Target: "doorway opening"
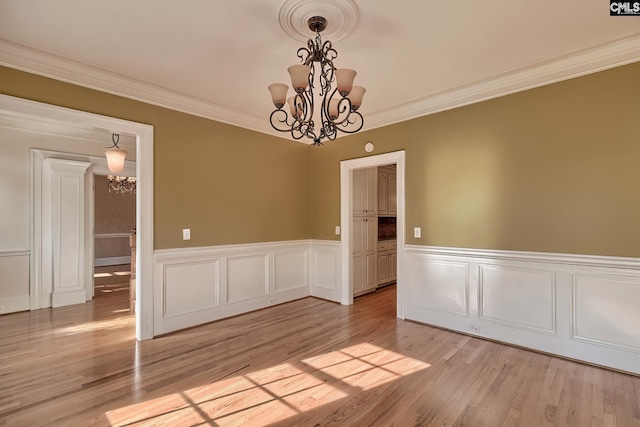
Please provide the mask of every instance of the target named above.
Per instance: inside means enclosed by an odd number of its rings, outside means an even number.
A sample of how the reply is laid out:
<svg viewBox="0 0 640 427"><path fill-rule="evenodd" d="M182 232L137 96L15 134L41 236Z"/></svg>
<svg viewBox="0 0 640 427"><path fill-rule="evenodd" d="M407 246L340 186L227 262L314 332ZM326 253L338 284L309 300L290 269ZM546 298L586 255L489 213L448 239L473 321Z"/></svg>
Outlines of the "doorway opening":
<svg viewBox="0 0 640 427"><path fill-rule="evenodd" d="M93 213L94 263L93 286L92 290L94 298L100 298L113 297L122 295L127 298L118 297L118 301L121 309L128 308L130 313L135 313L135 242L136 196L134 190L128 191L117 191L118 187L112 186L107 175L94 174L93 195Z"/></svg>
<svg viewBox="0 0 640 427"><path fill-rule="evenodd" d="M137 231L136 244L138 249L136 259L137 272L136 291L137 295L136 308L136 339L141 340L153 338L153 173L153 126L74 110L0 94L0 114L22 121L27 121L30 130L55 131L59 135L68 130L80 131L97 130L131 135L136 140L136 173L138 190L136 196L136 227ZM43 262L50 262L42 254L41 238L51 230L42 230L37 224L42 224L41 213L34 205L34 201L42 198L41 187L31 181L30 196L29 279L30 306L32 310L42 307L43 294L42 289L43 274L40 268ZM39 168L35 168L32 157L32 167L37 176Z"/></svg>
<svg viewBox="0 0 640 427"><path fill-rule="evenodd" d="M361 284L361 279L366 279L366 271L373 271L373 282L371 278L367 281L373 286L377 286L377 260L378 238L377 207L373 210L377 213L374 221L369 212L353 213L357 210L362 211L368 211L365 201L361 199L362 192L357 195L353 186L362 188L360 180L368 174L355 171L365 170L370 174L379 167L390 165L395 165L395 176L396 210L395 215L396 251L396 316L404 319L404 257L405 235L405 150L395 152L355 159L342 161L340 182L341 188L341 222L342 226L341 241L342 270L341 281L341 303L345 305L353 305L354 291L354 281ZM354 253L355 245L366 248L361 262ZM363 245L359 238L367 234L368 245ZM362 262L362 267L354 264L354 257L356 263ZM377 205L377 186L374 198ZM359 277L360 272L364 272L364 277ZM373 225L368 222L373 220ZM377 172L375 177L377 181Z"/></svg>

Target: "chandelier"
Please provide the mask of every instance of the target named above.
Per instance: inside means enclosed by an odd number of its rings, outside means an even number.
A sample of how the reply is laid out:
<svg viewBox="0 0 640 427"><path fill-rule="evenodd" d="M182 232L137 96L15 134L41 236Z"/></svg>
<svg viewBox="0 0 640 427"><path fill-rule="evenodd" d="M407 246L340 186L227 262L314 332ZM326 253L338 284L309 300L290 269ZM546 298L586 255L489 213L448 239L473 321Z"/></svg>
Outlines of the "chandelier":
<svg viewBox="0 0 640 427"><path fill-rule="evenodd" d="M123 195L127 193L136 194L136 177L129 177L109 175L107 176L109 192L114 191Z"/></svg>
<svg viewBox="0 0 640 427"><path fill-rule="evenodd" d="M306 47L302 47L296 52L302 63L288 68L295 94L287 99L288 85L281 83L270 84L269 89L276 109L270 114L270 123L275 130L282 132L290 132L292 137L297 140L306 137L313 141L312 145L322 145L323 139L334 140L339 131L349 134L357 133L363 126L363 116L357 111L361 104L366 89L360 86L352 86L357 72L349 69L336 69L333 62L337 54L330 41L322 42L320 34L326 27L327 21L324 17L316 16L308 20L308 27L316 33L315 40L309 39ZM320 122L314 122L314 111L316 104L314 97L316 74L318 74ZM290 114L283 108L286 103L289 107Z"/></svg>
<svg viewBox="0 0 640 427"><path fill-rule="evenodd" d="M117 144L118 144L119 140L119 134L113 133L112 138L113 146L109 147L105 149L105 154L107 159L107 163L109 170L113 173L117 173L122 171L124 167L124 163L127 151L119 148Z"/></svg>

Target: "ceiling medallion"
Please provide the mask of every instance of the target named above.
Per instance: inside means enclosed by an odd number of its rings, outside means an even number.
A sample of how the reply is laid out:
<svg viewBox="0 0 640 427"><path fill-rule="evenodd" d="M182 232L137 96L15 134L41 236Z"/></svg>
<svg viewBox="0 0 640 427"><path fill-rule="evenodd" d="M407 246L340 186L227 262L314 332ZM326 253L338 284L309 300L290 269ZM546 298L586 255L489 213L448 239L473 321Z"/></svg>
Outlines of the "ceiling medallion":
<svg viewBox="0 0 640 427"><path fill-rule="evenodd" d="M323 37L330 39L335 42L340 40L348 36L358 23L359 13L357 6L353 0L285 0L281 5L278 12L278 17L280 25L284 32L294 39L301 42L306 42L309 38L309 29L308 22L312 17L321 16L325 18L328 23L327 27L323 32Z"/></svg>

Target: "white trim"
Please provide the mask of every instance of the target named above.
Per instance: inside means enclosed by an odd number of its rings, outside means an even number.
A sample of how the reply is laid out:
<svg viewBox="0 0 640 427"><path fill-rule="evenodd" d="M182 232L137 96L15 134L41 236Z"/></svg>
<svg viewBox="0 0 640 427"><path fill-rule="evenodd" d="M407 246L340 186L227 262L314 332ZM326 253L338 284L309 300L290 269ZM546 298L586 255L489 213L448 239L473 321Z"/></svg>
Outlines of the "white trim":
<svg viewBox="0 0 640 427"><path fill-rule="evenodd" d="M576 52L543 61L456 89L431 95L367 115L364 129L368 130L459 107L612 68L639 61L640 55L640 34L634 33L626 37ZM2 39L0 39L0 65L51 78L135 100L284 138L282 134L272 129L265 117L258 117L137 80L126 77Z"/></svg>
<svg viewBox="0 0 640 427"><path fill-rule="evenodd" d="M396 171L397 177L396 183L397 189L397 222L396 226L397 234L397 306L396 313L398 318L404 319L405 265L404 249L405 245L405 150L355 159L340 161L340 193L341 203L340 207L341 217L341 256L342 260L341 267L341 303L345 305L353 304L353 296L351 276L351 252L350 248L352 216L353 184L353 170L368 167L372 167L395 163L397 167Z"/></svg>
<svg viewBox="0 0 640 427"><path fill-rule="evenodd" d="M119 257L110 257L98 258L94 259L94 267L108 266L128 264L132 263L131 262L131 256L121 256Z"/></svg>
<svg viewBox="0 0 640 427"><path fill-rule="evenodd" d="M123 238L129 238L131 235L131 233L102 233L100 234L94 234L94 238L97 239L104 239Z"/></svg>
<svg viewBox="0 0 640 427"><path fill-rule="evenodd" d="M341 241L317 240L310 240L309 261L309 276L310 292L311 296L328 300L339 303L341 302L341 294L340 296L342 270L341 269Z"/></svg>
<svg viewBox="0 0 640 427"><path fill-rule="evenodd" d="M295 240L291 241L264 242L244 244L234 244L210 246L181 248L161 249L153 251L155 260L161 262L183 260L191 260L204 258L208 258L212 256L218 256L222 254L242 254L248 251L260 251L281 250L298 246L308 247L310 240Z"/></svg>
<svg viewBox="0 0 640 427"><path fill-rule="evenodd" d="M6 257L21 256L30 255L30 252L27 248L26 250L22 250L4 251L0 251L0 257Z"/></svg>
<svg viewBox="0 0 640 427"><path fill-rule="evenodd" d="M515 261L527 261L545 263L573 265L578 266L601 267L612 267L633 270L640 270L640 258L573 254L542 252L512 251L502 250L444 247L413 245L405 245L406 253L422 253L436 255L451 255L457 257Z"/></svg>
<svg viewBox="0 0 640 427"><path fill-rule="evenodd" d="M154 329L158 335L267 307L274 304L278 304L310 296L309 273L310 240L287 241L157 250L154 254L156 287ZM302 270L295 268L287 274L293 274L298 281L293 287L286 289L278 289L276 285L277 270L275 260L278 255L290 255L297 254L304 259ZM178 296L168 299L167 295Z"/></svg>
<svg viewBox="0 0 640 427"><path fill-rule="evenodd" d="M640 368L637 298L640 293L640 258L438 247L405 245L406 264L405 313L407 319L499 341L639 374ZM456 264L469 266L466 275L445 266ZM468 314L463 316L458 310L446 310L456 306L469 308ZM468 292L462 292L468 282Z"/></svg>
<svg viewBox="0 0 640 427"><path fill-rule="evenodd" d="M537 63L461 87L434 94L367 115L365 129L369 130L460 107L570 79L640 61L640 33L635 34L604 44Z"/></svg>
<svg viewBox="0 0 640 427"><path fill-rule="evenodd" d="M0 94L0 114L65 123L81 126L93 127L136 136L136 171L138 191L136 196L137 200L137 281L136 336L138 340L150 339L154 336L153 323L153 208L153 126L100 115L88 113ZM32 220L32 228L30 233L32 248L36 233L41 232ZM34 197L36 190L32 182L31 192ZM34 253L31 259L41 257L41 254ZM38 216L36 211L32 216Z"/></svg>

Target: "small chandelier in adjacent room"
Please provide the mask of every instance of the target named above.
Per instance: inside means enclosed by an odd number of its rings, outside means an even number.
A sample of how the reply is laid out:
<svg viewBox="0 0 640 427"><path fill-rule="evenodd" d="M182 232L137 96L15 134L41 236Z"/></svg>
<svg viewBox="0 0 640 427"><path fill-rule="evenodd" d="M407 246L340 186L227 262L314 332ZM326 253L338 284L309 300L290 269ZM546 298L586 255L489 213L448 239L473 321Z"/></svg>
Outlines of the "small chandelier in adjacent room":
<svg viewBox="0 0 640 427"><path fill-rule="evenodd" d="M119 140L119 134L114 133L112 136L113 146L109 147L105 149L105 153L109 170L113 173L117 173L122 171L124 167L124 163L127 151L119 148L117 144L118 144Z"/></svg>
<svg viewBox="0 0 640 427"><path fill-rule="evenodd" d="M304 137L310 138L314 145L321 145L324 139L335 140L338 131L350 134L358 132L363 126L363 116L357 111L361 104L365 91L363 87L352 85L357 72L349 69L336 69L333 62L337 54L330 41L322 42L320 34L326 27L327 21L324 17L316 16L308 20L308 27L316 33L315 40L309 39L306 47L302 47L296 52L302 63L288 68L295 94L287 99L288 85L280 83L270 84L269 89L276 109L270 114L270 122L273 128L282 132L290 132L293 138L298 140ZM316 123L314 119L314 111L317 104L320 111L320 121ZM314 100L314 84L319 84L318 100ZM289 105L290 114L283 108L285 104ZM316 74L318 74L318 83L314 83Z"/></svg>
<svg viewBox="0 0 640 427"><path fill-rule="evenodd" d="M136 177L129 177L109 175L107 177L108 182L109 192L114 191L117 193L125 194L128 193L136 194Z"/></svg>

